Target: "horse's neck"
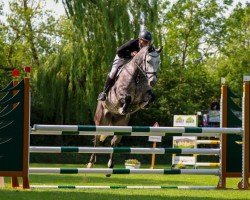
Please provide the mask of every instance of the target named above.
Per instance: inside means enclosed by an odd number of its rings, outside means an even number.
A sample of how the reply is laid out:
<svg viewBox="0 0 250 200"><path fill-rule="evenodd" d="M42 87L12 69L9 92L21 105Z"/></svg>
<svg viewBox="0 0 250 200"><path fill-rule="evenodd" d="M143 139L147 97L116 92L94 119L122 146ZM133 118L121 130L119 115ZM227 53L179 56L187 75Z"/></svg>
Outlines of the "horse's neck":
<svg viewBox="0 0 250 200"><path fill-rule="evenodd" d="M144 52L139 52L131 61L129 64L131 65L128 67L132 68L129 70L133 71L133 75L136 76L138 75L139 72L140 74L141 70L139 68L139 66L140 68L143 62Z"/></svg>
<svg viewBox="0 0 250 200"><path fill-rule="evenodd" d="M130 62L125 65L121 72L121 73L118 78L121 82L121 84L125 84L123 83L126 82L125 85L130 85L131 82L134 82L135 78L136 80L138 76L143 75L140 69L141 66L143 62L143 58L144 52L139 52Z"/></svg>

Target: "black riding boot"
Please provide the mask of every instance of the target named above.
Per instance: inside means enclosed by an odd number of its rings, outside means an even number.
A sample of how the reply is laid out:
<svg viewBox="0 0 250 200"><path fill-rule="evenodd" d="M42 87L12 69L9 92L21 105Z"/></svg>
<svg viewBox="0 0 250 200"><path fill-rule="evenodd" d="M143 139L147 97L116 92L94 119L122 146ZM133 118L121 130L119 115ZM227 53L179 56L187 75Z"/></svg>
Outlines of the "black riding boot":
<svg viewBox="0 0 250 200"><path fill-rule="evenodd" d="M107 94L109 90L113 85L114 83L114 79L113 79L108 76L105 84L103 92L100 93L97 100L105 101L107 97Z"/></svg>

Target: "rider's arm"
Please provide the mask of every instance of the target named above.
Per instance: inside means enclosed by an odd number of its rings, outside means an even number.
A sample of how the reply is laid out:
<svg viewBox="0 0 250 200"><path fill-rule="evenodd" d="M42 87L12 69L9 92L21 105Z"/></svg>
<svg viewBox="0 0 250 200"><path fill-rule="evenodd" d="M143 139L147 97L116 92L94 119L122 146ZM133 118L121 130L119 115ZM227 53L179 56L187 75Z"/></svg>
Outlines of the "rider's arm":
<svg viewBox="0 0 250 200"><path fill-rule="evenodd" d="M131 53L135 51L138 51L139 49L138 39L134 40L131 40L127 42L118 48L116 53L117 53L118 56L122 58L129 58L131 57Z"/></svg>

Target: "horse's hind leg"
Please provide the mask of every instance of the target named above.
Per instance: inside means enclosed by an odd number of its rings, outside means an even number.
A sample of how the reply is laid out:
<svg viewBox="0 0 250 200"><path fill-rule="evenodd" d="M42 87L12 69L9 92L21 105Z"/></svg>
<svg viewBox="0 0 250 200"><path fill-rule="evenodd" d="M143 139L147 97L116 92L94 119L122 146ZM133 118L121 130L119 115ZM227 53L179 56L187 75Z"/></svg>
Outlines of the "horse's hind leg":
<svg viewBox="0 0 250 200"><path fill-rule="evenodd" d="M96 111L94 119L95 123L95 125L106 125L108 124L110 119L108 117L106 113L105 115L105 111L103 106L101 102L99 101L97 105ZM93 143L94 141L94 147L102 146L103 142L100 135L96 135L94 138ZM91 156L87 165L88 168L91 168L94 164L96 161L96 155L94 152Z"/></svg>
<svg viewBox="0 0 250 200"><path fill-rule="evenodd" d="M116 135L112 138L111 143L111 147L116 147L121 140L122 136L118 136ZM113 168L114 166L113 152L112 154L111 152L109 162L108 161L108 166L109 168Z"/></svg>
<svg viewBox="0 0 250 200"><path fill-rule="evenodd" d="M117 135L113 136L113 137L111 141L111 147L116 147L121 140L122 136L118 136ZM113 152L112 154L111 152L110 157L108 163L108 168L113 168L114 166ZM112 175L110 174L106 174L106 177L110 177Z"/></svg>

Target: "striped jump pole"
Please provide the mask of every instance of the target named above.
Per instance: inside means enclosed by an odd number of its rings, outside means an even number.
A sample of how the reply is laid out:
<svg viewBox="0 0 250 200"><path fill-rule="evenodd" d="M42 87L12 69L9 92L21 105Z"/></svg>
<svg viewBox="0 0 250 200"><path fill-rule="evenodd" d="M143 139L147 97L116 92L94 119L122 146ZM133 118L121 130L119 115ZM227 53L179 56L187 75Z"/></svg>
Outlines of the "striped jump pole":
<svg viewBox="0 0 250 200"><path fill-rule="evenodd" d="M190 148L190 149L169 148L141 148L121 147L72 147L68 146L60 147L53 147L47 146L49 147L43 146L31 146L30 149L30 153L93 153L104 154L117 153L138 154L177 154L175 153L184 154L198 154L215 155L219 155L220 153L220 149L194 149Z"/></svg>
<svg viewBox="0 0 250 200"><path fill-rule="evenodd" d="M220 167L220 163L210 162L196 162L195 164L195 168L200 167ZM197 145L202 144L216 145L220 145L220 140L198 140L196 141ZM204 154L197 154L200 155L206 155ZM213 155L217 155L219 154L215 154Z"/></svg>
<svg viewBox="0 0 250 200"><path fill-rule="evenodd" d="M29 168L29 173L32 174L79 174L84 173L84 174L88 173L109 174L187 174L206 175L219 175L219 170L217 169L129 169L119 168L115 169L105 168Z"/></svg>
<svg viewBox="0 0 250 200"><path fill-rule="evenodd" d="M201 162L197 162L196 164L195 162L195 167L219 167L220 165L220 163L215 163Z"/></svg>
<svg viewBox="0 0 250 200"><path fill-rule="evenodd" d="M102 126L80 125L47 125L35 124L32 130L32 134L46 134L43 132L50 132L56 134L68 134L68 132L73 132L79 135L112 135L135 136L166 136L170 134L177 135L193 135L197 136L210 135L216 135L224 133L225 134L242 134L243 132L242 128L221 128L189 127L159 127L137 126Z"/></svg>
<svg viewBox="0 0 250 200"><path fill-rule="evenodd" d="M35 130L31 131L31 135L69 135L74 136L72 135L89 136L101 135L110 136L118 135L125 136L190 136L205 137L218 136L221 134L219 133L164 133L158 132L160 133L142 132L96 132L74 131L38 131L40 130L34 131Z"/></svg>
<svg viewBox="0 0 250 200"><path fill-rule="evenodd" d="M121 185L115 186L83 186L65 185L57 185L59 186L51 185L31 185L31 188L34 189L187 189L200 190L198 189L205 190L213 190L218 188L214 186L125 186Z"/></svg>
<svg viewBox="0 0 250 200"><path fill-rule="evenodd" d="M205 144L218 145L220 144L220 141L218 140L198 140L196 141L197 145L200 144Z"/></svg>

